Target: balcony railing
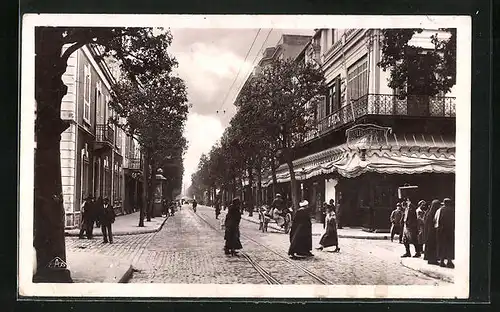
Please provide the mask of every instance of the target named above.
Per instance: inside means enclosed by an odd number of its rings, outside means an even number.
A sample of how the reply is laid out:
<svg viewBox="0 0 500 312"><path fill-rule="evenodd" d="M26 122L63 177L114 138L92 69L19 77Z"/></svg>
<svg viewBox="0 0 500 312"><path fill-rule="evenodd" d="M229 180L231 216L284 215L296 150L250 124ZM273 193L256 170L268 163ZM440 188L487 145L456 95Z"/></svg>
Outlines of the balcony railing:
<svg viewBox="0 0 500 312"><path fill-rule="evenodd" d="M114 144L114 129L110 126L107 124L97 124L96 127L96 142L103 143L105 143Z"/></svg>
<svg viewBox="0 0 500 312"><path fill-rule="evenodd" d="M317 124L316 129L311 131L305 135L304 140L307 141L339 127L355 120L363 116L370 115L404 116L421 117L456 117L455 97L434 97L410 95L404 98L397 95L381 94L368 94L342 107L328 116L320 120Z"/></svg>

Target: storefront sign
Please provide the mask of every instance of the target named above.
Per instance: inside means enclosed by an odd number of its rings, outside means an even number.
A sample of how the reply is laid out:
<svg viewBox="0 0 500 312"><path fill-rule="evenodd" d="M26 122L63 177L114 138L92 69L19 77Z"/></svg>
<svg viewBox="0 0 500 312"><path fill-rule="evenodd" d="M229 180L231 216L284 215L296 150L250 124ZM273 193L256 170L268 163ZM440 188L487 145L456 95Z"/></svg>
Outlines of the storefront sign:
<svg viewBox="0 0 500 312"><path fill-rule="evenodd" d="M388 127L384 127L372 124L360 124L352 127L346 130L347 144L362 143L369 145L376 143L383 144L387 142L387 138L388 134L392 132L392 128Z"/></svg>

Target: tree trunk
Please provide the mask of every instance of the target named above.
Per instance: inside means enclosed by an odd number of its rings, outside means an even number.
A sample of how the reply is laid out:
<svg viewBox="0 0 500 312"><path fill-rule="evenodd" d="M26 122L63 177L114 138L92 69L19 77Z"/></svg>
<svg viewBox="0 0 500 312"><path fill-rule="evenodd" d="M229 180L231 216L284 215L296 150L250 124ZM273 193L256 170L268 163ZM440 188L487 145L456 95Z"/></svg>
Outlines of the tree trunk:
<svg viewBox="0 0 500 312"><path fill-rule="evenodd" d="M288 166L290 175L291 192L292 202L293 211L295 212L298 208L298 196L297 191L295 174L293 166L293 162L290 151L287 151L286 156L286 162Z"/></svg>
<svg viewBox="0 0 500 312"><path fill-rule="evenodd" d="M276 167L275 160L274 155L271 161L271 165L272 179L272 187L273 199L276 195L277 180L276 173Z"/></svg>
<svg viewBox="0 0 500 312"><path fill-rule="evenodd" d="M139 227L144 227L144 223L145 213L147 209L147 193L148 189L147 184L148 179L149 157L146 149L143 156L143 171L142 198L142 202L140 206L140 210Z"/></svg>
<svg viewBox="0 0 500 312"><path fill-rule="evenodd" d="M70 126L60 118L61 103L63 96L67 93L67 88L62 81L62 76L66 69L67 64L61 57L63 43L61 30L50 27L37 27L35 31L35 89L36 111L35 134L36 143L34 177L34 190L35 194L34 211L34 246L36 251L37 269L32 282L72 282L70 271L66 268L55 268L49 264L57 257L66 262L64 224L65 214L63 203L61 173L60 150L61 133Z"/></svg>
<svg viewBox="0 0 500 312"><path fill-rule="evenodd" d="M149 201L147 213L147 221L150 222L152 217L153 217L153 208L155 200L156 177L156 166L153 160L151 160L151 166L152 170L151 171L151 175L149 187Z"/></svg>
<svg viewBox="0 0 500 312"><path fill-rule="evenodd" d="M257 200L257 205L259 208L262 204L262 172L261 163L262 159L259 159L257 163L257 195L258 193Z"/></svg>
<svg viewBox="0 0 500 312"><path fill-rule="evenodd" d="M247 205L249 213L249 216L252 217L253 215L254 205L253 186L253 171L251 167L247 168L249 180L248 181L249 185L248 186L249 193L248 191L249 197L248 195Z"/></svg>

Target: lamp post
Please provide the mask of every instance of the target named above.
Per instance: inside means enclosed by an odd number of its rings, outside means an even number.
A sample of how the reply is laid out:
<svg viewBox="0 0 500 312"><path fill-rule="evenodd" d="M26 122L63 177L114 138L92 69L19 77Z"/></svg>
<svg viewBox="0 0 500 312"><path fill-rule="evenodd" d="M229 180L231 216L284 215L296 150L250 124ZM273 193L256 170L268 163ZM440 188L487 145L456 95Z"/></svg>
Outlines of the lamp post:
<svg viewBox="0 0 500 312"><path fill-rule="evenodd" d="M305 172L305 168L302 168L301 171L301 200L302 200L306 199L304 197L304 188Z"/></svg>

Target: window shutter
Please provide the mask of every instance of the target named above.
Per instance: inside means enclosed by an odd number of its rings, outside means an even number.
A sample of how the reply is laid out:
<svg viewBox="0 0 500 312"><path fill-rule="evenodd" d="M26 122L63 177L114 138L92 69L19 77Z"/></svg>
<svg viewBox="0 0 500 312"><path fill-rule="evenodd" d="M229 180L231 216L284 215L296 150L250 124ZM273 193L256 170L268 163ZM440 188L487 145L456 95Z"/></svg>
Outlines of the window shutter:
<svg viewBox="0 0 500 312"><path fill-rule="evenodd" d="M334 110L336 110L340 109L340 94L341 92L340 87L341 89L340 82L340 76L336 76L338 77L335 79L335 91L334 108L335 106Z"/></svg>

